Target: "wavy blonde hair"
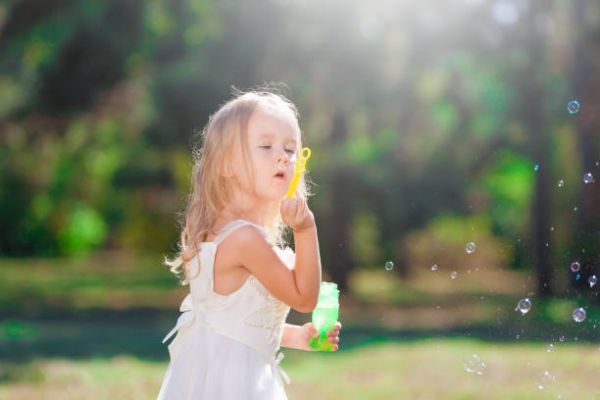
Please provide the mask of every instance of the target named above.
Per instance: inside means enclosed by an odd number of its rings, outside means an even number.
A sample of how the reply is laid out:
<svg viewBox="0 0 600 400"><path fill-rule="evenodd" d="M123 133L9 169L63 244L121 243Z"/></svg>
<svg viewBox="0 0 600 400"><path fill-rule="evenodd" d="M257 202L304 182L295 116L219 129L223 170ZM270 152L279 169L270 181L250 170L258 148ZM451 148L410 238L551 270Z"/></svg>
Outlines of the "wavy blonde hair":
<svg viewBox="0 0 600 400"><path fill-rule="evenodd" d="M200 244L211 230L219 213L230 203L236 190L241 190L235 179L224 174L232 158L235 144L241 143L243 161L249 174L251 187L255 187L254 173L248 147L248 124L251 117L258 107L276 108L288 115L293 125L297 129L299 141L297 152L301 149L301 132L298 121L299 117L298 111L294 104L284 96L269 88L263 88L243 92L234 88L233 97L212 114L202 132L200 142L193 150L194 165L191 176L191 193L180 223L182 227L178 244L178 253L174 259L165 258L164 262L179 279L181 285L188 285L190 280L188 264L198 253ZM280 246L285 246L284 236L286 227L281 218L280 211L280 200L270 204L265 227L273 244ZM304 175L298 184L298 193L306 198L310 195Z"/></svg>

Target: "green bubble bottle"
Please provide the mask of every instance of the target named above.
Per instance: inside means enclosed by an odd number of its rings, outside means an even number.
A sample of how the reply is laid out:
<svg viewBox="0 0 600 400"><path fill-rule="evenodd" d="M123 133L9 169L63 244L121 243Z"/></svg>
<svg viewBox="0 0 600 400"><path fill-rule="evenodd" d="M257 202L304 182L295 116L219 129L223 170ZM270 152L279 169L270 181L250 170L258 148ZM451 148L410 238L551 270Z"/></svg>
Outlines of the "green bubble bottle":
<svg viewBox="0 0 600 400"><path fill-rule="evenodd" d="M334 344L328 340L327 332L333 329L339 317L339 291L337 288L337 284L329 282L321 282L318 301L317 305L312 314L312 323L319 332L319 336L315 338L310 338L308 346L317 351L329 352L333 350Z"/></svg>

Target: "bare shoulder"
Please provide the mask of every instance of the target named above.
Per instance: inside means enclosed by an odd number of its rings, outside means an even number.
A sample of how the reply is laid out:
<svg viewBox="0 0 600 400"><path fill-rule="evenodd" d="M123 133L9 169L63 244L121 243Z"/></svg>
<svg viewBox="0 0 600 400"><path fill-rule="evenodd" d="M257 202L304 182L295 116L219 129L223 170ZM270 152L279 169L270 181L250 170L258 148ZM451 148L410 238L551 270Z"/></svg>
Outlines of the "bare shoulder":
<svg viewBox="0 0 600 400"><path fill-rule="evenodd" d="M262 232L255 226L247 224L249 225L244 225L236 229L229 235L227 239L230 239L238 245L242 245L263 244L270 246L269 242Z"/></svg>
<svg viewBox="0 0 600 400"><path fill-rule="evenodd" d="M257 257L261 258L260 253L263 257L268 253L276 254L273 249L272 246L262 232L257 227L250 225L246 225L238 228L229 234L221 244L225 253L229 254L228 258L232 257L231 261L247 268L249 265L253 265L253 260Z"/></svg>

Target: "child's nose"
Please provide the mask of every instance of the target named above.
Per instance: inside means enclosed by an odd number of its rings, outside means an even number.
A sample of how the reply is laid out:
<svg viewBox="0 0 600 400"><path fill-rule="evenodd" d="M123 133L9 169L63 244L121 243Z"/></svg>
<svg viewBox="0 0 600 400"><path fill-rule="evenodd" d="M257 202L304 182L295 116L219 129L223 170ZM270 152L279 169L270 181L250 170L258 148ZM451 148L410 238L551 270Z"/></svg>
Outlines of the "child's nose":
<svg viewBox="0 0 600 400"><path fill-rule="evenodd" d="M277 160L276 158L277 163L285 163L285 164L289 163L289 158L285 152L280 152L277 156Z"/></svg>

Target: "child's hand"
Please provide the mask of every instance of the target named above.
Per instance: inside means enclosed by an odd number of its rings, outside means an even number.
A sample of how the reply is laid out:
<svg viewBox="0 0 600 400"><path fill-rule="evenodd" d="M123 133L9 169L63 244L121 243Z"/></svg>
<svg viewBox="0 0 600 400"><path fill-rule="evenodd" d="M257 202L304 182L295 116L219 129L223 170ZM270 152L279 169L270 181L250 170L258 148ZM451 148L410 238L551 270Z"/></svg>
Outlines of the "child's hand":
<svg viewBox="0 0 600 400"><path fill-rule="evenodd" d="M302 325L302 335L301 342L303 345L303 350L312 351L316 351L309 346L309 340L314 337L319 337L319 332L311 322ZM339 333L342 326L338 320L332 329L327 334L329 340L333 345L332 351L337 351L339 348Z"/></svg>
<svg viewBox="0 0 600 400"><path fill-rule="evenodd" d="M280 210L283 222L292 228L295 232L299 232L311 228L315 226L315 222L313 213L309 208L306 201L303 197L297 196L293 198L284 198L281 202Z"/></svg>

